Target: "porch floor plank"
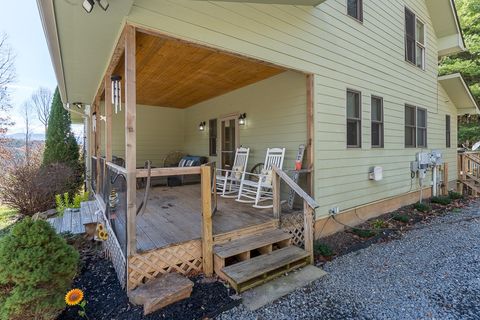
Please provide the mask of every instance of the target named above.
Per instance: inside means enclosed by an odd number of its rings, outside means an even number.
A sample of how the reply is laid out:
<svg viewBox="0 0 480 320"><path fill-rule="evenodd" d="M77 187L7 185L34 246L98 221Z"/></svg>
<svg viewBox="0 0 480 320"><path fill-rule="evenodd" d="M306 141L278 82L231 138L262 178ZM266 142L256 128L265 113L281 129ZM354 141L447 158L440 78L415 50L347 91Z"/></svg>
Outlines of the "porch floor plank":
<svg viewBox="0 0 480 320"><path fill-rule="evenodd" d="M137 216L137 249L141 252L164 247L172 244L184 242L201 238L201 225L202 221L201 208L201 192L199 184L174 187L159 187L151 188L148 203L144 213ZM232 199L226 199L219 196L217 212L213 216L213 231L214 235L224 234L235 230L254 226L274 221L272 209L255 209L249 204L239 203ZM119 216L115 221L119 226L118 230L123 230L126 222ZM137 203L142 202L144 190L139 190L137 194Z"/></svg>

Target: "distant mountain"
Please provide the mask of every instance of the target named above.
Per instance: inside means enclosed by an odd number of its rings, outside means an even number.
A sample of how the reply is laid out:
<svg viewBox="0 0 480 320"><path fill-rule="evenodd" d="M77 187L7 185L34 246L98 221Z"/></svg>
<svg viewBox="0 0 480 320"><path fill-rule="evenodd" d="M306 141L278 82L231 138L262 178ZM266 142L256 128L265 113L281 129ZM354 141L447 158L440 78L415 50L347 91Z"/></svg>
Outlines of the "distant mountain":
<svg viewBox="0 0 480 320"><path fill-rule="evenodd" d="M7 134L6 137L10 139L20 140L24 140L25 138L25 133L17 133L13 134ZM31 134L31 140L34 141L45 141L45 137L44 134Z"/></svg>

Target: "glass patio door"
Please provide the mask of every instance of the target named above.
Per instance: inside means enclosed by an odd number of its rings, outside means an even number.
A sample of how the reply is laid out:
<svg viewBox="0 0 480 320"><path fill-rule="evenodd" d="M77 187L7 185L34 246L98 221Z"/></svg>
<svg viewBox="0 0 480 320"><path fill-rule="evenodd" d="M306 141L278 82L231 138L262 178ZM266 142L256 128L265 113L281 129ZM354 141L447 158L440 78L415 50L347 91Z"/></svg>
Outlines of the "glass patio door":
<svg viewBox="0 0 480 320"><path fill-rule="evenodd" d="M234 116L230 117L221 119L221 168L226 169L232 169L233 164L238 141L238 116Z"/></svg>

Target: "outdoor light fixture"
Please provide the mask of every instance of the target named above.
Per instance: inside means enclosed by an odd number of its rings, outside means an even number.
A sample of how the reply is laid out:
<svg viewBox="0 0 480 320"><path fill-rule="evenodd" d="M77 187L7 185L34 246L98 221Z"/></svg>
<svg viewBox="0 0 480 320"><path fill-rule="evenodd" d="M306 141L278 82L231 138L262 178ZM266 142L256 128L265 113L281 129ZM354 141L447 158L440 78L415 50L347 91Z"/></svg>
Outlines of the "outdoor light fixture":
<svg viewBox="0 0 480 320"><path fill-rule="evenodd" d="M80 109L82 108L83 104L84 103L78 102L73 102L73 105Z"/></svg>
<svg viewBox="0 0 480 320"><path fill-rule="evenodd" d="M92 118L92 126L93 132L96 132L96 120L97 114L98 113L94 112L92 114L91 120Z"/></svg>
<svg viewBox="0 0 480 320"><path fill-rule="evenodd" d="M203 121L201 122L200 122L199 126L199 130L202 131L206 130L205 129L206 123L207 122Z"/></svg>
<svg viewBox="0 0 480 320"><path fill-rule="evenodd" d="M113 75L111 76L112 94L112 104L114 105L115 113L116 115L120 110L121 112L121 81L122 77L118 75Z"/></svg>
<svg viewBox="0 0 480 320"><path fill-rule="evenodd" d="M109 4L107 0L97 0L97 1L101 8L105 11L107 11L107 10L109 6Z"/></svg>
<svg viewBox="0 0 480 320"><path fill-rule="evenodd" d="M87 13L91 13L91 12L93 9L95 2L94 0L84 0L82 5L85 10ZM104 11L107 11L109 4L107 0L95 0Z"/></svg>
<svg viewBox="0 0 480 320"><path fill-rule="evenodd" d="M94 4L94 0L84 0L82 5L86 12L89 13L92 11Z"/></svg>
<svg viewBox="0 0 480 320"><path fill-rule="evenodd" d="M245 118L246 120L246 113L242 113L244 114L240 114L238 121L239 125L245 125L246 121Z"/></svg>

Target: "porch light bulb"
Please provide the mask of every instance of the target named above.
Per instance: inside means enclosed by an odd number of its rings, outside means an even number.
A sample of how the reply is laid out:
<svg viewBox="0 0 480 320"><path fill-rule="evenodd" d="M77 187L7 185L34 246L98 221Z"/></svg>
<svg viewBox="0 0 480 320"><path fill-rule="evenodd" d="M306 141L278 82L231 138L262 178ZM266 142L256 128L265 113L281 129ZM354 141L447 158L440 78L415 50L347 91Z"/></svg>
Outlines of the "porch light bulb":
<svg viewBox="0 0 480 320"><path fill-rule="evenodd" d="M107 11L107 10L109 6L109 4L107 0L97 0L97 1L101 8L105 11Z"/></svg>
<svg viewBox="0 0 480 320"><path fill-rule="evenodd" d="M246 121L245 122L246 114L247 113L244 113L240 115L239 120L239 125L245 125Z"/></svg>
<svg viewBox="0 0 480 320"><path fill-rule="evenodd" d="M205 127L206 123L204 122L200 122L199 126L199 130L202 131L206 130L205 129Z"/></svg>
<svg viewBox="0 0 480 320"><path fill-rule="evenodd" d="M84 9L87 13L90 13L92 11L94 4L94 0L84 0L82 5Z"/></svg>

